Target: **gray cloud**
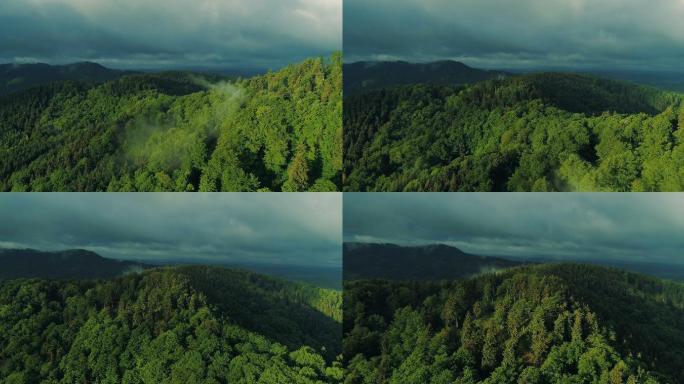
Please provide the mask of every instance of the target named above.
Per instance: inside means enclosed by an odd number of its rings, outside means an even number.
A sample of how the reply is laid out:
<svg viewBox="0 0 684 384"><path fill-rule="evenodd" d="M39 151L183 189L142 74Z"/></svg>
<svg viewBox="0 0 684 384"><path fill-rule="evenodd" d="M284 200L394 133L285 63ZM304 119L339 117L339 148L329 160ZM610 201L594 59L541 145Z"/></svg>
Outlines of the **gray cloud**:
<svg viewBox="0 0 684 384"><path fill-rule="evenodd" d="M95 251L105 256L118 258L155 260L181 258L193 258L201 260L235 262L258 262L322 266L341 266L341 195L336 193L286 194L229 193L223 194L176 194L170 193L136 194L61 193L39 194L7 193L0 196L0 247L8 248L25 247L49 250L83 248Z"/></svg>
<svg viewBox="0 0 684 384"><path fill-rule="evenodd" d="M684 264L684 194L487 194L415 194L407 193L391 194L374 193L370 194L344 194L344 241L389 242L407 245L442 243L453 245L466 251L478 254L537 258L626 260L663 262Z"/></svg>
<svg viewBox="0 0 684 384"><path fill-rule="evenodd" d="M345 0L344 5L344 40L345 60L350 61L374 59L402 59L412 61L427 61L439 59L456 59L475 66L506 68L541 68L545 67L598 69L680 70L684 48L684 2L680 0L657 0L653 1L633 0L612 1L596 0L526 0L512 1L490 0Z"/></svg>
<svg viewBox="0 0 684 384"><path fill-rule="evenodd" d="M342 0L117 0L3 0L0 5L0 61L39 61L58 63L88 60L115 67L139 68L177 66L239 68L276 68L311 56L326 55L341 48Z"/></svg>

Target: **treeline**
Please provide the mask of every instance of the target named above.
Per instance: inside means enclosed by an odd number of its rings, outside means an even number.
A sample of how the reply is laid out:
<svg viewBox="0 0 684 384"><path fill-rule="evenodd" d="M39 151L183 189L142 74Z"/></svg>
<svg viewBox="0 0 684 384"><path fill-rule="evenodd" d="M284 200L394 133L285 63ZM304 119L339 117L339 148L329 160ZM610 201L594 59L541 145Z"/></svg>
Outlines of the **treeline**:
<svg viewBox="0 0 684 384"><path fill-rule="evenodd" d="M322 313L326 308L315 309L307 303L318 300L336 302L341 294L329 291L302 295L307 289L251 273L206 267L183 267L153 270L112 280L94 281L13 280L0 283L0 376L4 383L256 383L337 383L343 380L341 364L329 356L329 351L339 349L339 323ZM305 343L322 344L335 338L338 346L314 347ZM278 332L287 341L278 342Z"/></svg>
<svg viewBox="0 0 684 384"><path fill-rule="evenodd" d="M178 72L152 75L130 75L96 86L73 82L63 82L41 86L0 98L0 190L11 191L333 191L340 188L342 163L342 64L339 52L328 59L315 58L254 78L220 82L218 77Z"/></svg>
<svg viewBox="0 0 684 384"><path fill-rule="evenodd" d="M681 369L684 359L684 285L613 269L582 265L561 264L519 267L500 274L487 275L468 280L445 282L395 282L372 280L346 282L344 304L344 354L346 369L345 383L599 383L681 383L684 379Z"/></svg>
<svg viewBox="0 0 684 384"><path fill-rule="evenodd" d="M464 87L417 85L391 88L348 98L344 110L345 142L344 188L348 191L649 191L684 190L684 106L679 95L621 82L571 74L539 74L487 81Z"/></svg>

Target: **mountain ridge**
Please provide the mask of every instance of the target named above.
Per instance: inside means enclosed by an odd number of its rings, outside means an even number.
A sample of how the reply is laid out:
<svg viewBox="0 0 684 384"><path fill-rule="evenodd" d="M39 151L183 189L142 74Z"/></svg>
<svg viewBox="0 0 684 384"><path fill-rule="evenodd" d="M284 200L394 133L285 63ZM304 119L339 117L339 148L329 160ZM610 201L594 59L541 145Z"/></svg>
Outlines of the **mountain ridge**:
<svg viewBox="0 0 684 384"><path fill-rule="evenodd" d="M14 63L0 64L0 96L7 95L36 86L63 81L78 81L95 84L116 79L123 76L139 73L134 71L110 69L100 64L93 62L86 61L60 65L54 65L43 63L34 63L20 64Z"/></svg>
<svg viewBox="0 0 684 384"><path fill-rule="evenodd" d="M363 61L344 64L344 87L345 97L370 91L402 85L416 84L420 83L438 85L460 85L477 82L493 78L500 78L510 76L510 73L502 71L478 69L458 61L448 60L443 60L425 63L412 63L405 61Z"/></svg>
<svg viewBox="0 0 684 384"><path fill-rule="evenodd" d="M468 277L490 271L500 270L524 263L503 258L468 254L457 248L443 244L436 244L421 246L401 246L394 244L362 243L345 243L343 247L343 268L344 280L369 279L412 280L431 280L454 279ZM412 267L406 269L407 264Z"/></svg>
<svg viewBox="0 0 684 384"><path fill-rule="evenodd" d="M96 279L116 277L128 273L137 272L155 266L148 264L132 261L117 260L103 257L92 251L81 249L74 249L58 251L41 251L33 249L0 249L0 279L35 278L44 278L63 279L86 278Z"/></svg>

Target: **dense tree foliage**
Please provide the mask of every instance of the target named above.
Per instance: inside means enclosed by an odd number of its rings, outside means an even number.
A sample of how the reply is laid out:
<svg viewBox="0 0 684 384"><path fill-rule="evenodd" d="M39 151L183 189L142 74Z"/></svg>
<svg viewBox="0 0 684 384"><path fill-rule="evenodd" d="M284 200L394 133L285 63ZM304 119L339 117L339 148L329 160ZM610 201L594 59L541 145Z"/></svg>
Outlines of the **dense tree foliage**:
<svg viewBox="0 0 684 384"><path fill-rule="evenodd" d="M98 85L67 81L49 84L0 98L0 190L25 191L322 191L336 191L341 182L342 156L342 97L341 54L335 54L329 60L313 59L253 78L218 82L216 77L177 72L149 75L130 75Z"/></svg>
<svg viewBox="0 0 684 384"><path fill-rule="evenodd" d="M343 351L346 367L345 383L516 383L520 384L547 383L684 383L684 285L619 270L593 266L566 264L544 265L517 267L500 274L490 274L467 280L439 282L391 282L383 280L361 280L345 282Z"/></svg>
<svg viewBox="0 0 684 384"><path fill-rule="evenodd" d="M684 106L681 95L621 82L580 75L550 73L490 80L467 86L412 85L371 92L346 99L344 110L345 142L344 189L350 191L677 191L684 190Z"/></svg>
<svg viewBox="0 0 684 384"><path fill-rule="evenodd" d="M143 273L105 281L89 281L13 280L0 283L0 376L2 383L211 383L337 383L342 381L342 368L334 355L340 351L341 328L340 319L341 293L268 278L249 272L206 267L183 267L150 270Z"/></svg>

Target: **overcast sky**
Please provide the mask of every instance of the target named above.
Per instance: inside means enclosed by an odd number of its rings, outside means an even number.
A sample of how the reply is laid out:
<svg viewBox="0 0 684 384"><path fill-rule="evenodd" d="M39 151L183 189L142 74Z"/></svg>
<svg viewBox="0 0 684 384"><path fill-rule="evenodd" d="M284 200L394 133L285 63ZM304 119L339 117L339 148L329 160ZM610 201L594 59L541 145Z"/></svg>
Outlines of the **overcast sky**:
<svg viewBox="0 0 684 384"><path fill-rule="evenodd" d="M622 260L684 264L684 194L618 194L614 193L572 194L524 193L520 194L454 193L388 193L344 194L344 241L393 243L403 245L419 245L441 243L455 246L467 252L484 255L575 260L600 259L614 261Z"/></svg>
<svg viewBox="0 0 684 384"><path fill-rule="evenodd" d="M341 267L341 194L332 193L262 194L254 193L200 194L148 193L137 194L99 193L53 193L41 194L8 193L0 195L0 248L33 248L42 250L87 249L111 258L156 260L178 258L191 258L214 261L287 264Z"/></svg>
<svg viewBox="0 0 684 384"><path fill-rule="evenodd" d="M344 0L344 39L345 61L350 62L364 60L404 60L420 62L441 59L455 59L474 66L493 68L542 68L546 67L592 69L665 70L680 71L684 57L684 0L520 0L512 1L490 0Z"/></svg>
<svg viewBox="0 0 684 384"><path fill-rule="evenodd" d="M0 60L4 62L32 62L65 63L79 61L94 61L112 67L133 68L204 67L237 68L278 68L311 56L328 54L341 48L342 0L1 0L0 5Z"/></svg>

